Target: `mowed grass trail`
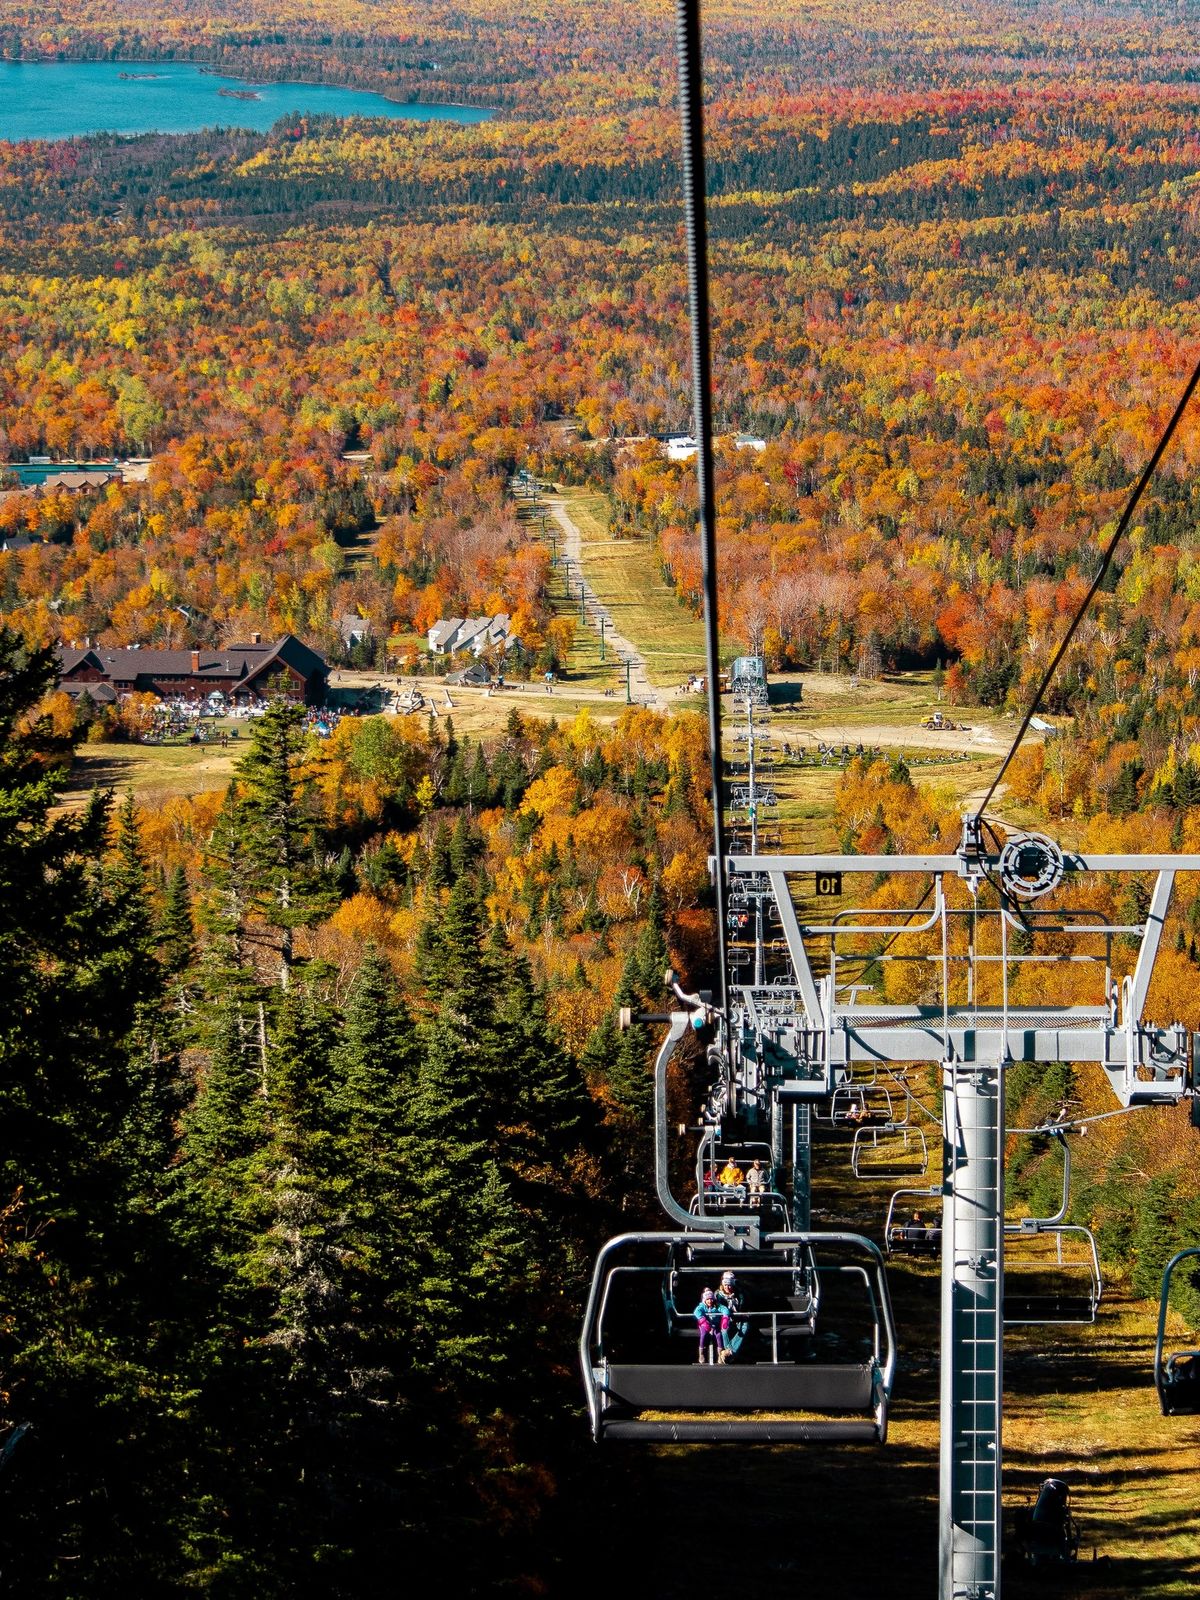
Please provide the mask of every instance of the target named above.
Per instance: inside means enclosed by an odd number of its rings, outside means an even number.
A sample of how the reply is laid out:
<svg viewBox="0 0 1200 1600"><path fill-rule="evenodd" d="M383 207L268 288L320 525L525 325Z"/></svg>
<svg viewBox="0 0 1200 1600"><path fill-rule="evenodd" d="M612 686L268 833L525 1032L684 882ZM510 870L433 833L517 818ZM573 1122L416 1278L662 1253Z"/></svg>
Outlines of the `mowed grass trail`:
<svg viewBox="0 0 1200 1600"><path fill-rule="evenodd" d="M567 489L561 491L567 514L581 533L581 557L584 574L600 602L607 607L619 632L633 643L646 660L648 677L656 685L675 685L704 670L704 642L701 621L680 604L673 589L664 581L656 551L650 538L614 540L609 533L609 501L604 493Z"/></svg>

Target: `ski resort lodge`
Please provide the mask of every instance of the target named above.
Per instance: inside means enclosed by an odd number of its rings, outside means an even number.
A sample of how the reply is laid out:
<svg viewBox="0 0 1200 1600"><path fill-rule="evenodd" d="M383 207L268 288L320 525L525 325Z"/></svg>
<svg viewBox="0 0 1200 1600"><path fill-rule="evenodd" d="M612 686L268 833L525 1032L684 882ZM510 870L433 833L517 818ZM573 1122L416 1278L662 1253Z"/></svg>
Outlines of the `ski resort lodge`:
<svg viewBox="0 0 1200 1600"><path fill-rule="evenodd" d="M134 692L150 692L164 699L205 700L219 693L230 705L279 696L313 706L324 702L328 671L326 660L290 633L273 643L264 643L256 633L249 643L232 644L216 650L195 649L165 650L137 648L59 647L61 689L76 697L86 692L96 703L112 703Z"/></svg>

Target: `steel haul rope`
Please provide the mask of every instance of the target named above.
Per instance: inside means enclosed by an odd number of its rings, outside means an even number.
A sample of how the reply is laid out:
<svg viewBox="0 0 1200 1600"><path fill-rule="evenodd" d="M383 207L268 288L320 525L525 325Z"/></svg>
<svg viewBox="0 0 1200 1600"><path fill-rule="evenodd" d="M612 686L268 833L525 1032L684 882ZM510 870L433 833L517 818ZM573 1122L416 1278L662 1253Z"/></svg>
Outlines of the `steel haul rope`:
<svg viewBox="0 0 1200 1600"><path fill-rule="evenodd" d="M1028 729L1054 674L1108 571L1119 544L1149 483L1173 437L1200 380L1200 362L1198 362L1169 421L1126 504L1114 533L1104 551L1099 568L1085 596L1047 667L1002 764L974 815L980 818L997 790Z"/></svg>
<svg viewBox="0 0 1200 1600"><path fill-rule="evenodd" d="M718 941L718 973L713 1003L722 1012L726 1011L727 927L726 837L723 814L722 755L719 691L719 623L718 616L715 469L713 460L709 280L708 276L702 69L699 0L678 0L676 9L686 237L687 242L695 433L696 438L709 723L709 738L714 826L716 900Z"/></svg>

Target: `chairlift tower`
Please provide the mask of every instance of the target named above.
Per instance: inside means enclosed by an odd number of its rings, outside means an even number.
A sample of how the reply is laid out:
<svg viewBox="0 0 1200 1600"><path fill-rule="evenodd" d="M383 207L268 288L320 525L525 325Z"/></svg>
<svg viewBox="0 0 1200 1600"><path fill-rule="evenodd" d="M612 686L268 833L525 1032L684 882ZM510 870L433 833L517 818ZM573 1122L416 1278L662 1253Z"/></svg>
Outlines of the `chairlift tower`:
<svg viewBox="0 0 1200 1600"><path fill-rule="evenodd" d="M750 858L759 857L763 835L778 837L777 792L764 778L763 769L769 748L763 735L770 708L764 693L744 692L738 696L744 715L743 725L733 735L739 746L744 746L745 773L734 778L730 786L730 824L739 849L747 847ZM811 1107L795 1100L785 1106L773 1098L770 1088L761 1082L752 1086L769 1121L773 1165L779 1167L786 1157L791 1173L790 1201L794 1226L803 1231L811 1225ZM770 890L767 878L750 875L742 877L736 894L734 920L748 914L753 916L752 989L762 991L767 987L767 925ZM739 765L743 753L739 747Z"/></svg>
<svg viewBox="0 0 1200 1600"><path fill-rule="evenodd" d="M777 1105L811 1108L863 1074L901 1063L940 1064L943 1090L943 1237L941 1323L940 1600L998 1600L1000 1591L1004 1289L1004 1075L1013 1063L1098 1062L1122 1106L1169 1104L1195 1092L1196 1038L1179 1023L1149 1023L1143 1013L1176 872L1200 870L1200 856L1083 855L1064 851L1043 835L1016 834L985 849L979 818L968 818L955 853L902 856L730 854L724 862L730 884L762 883L784 933L792 971L788 985L733 984L730 991L730 1078L759 1086ZM917 961L935 969L939 998L933 1003L863 1004L860 989L839 983L838 963L885 939L889 946L869 953L876 962ZM900 911L848 906L801 924L792 885L840 895L844 875L899 875L923 885ZM1026 963L1087 963L1101 980L1095 1006L1010 1003L1011 974ZM1066 893L1094 874L1157 874L1145 922L1118 925L1083 904L1065 904ZM1114 940L1132 937L1139 943L1133 969L1117 986L1113 972Z"/></svg>

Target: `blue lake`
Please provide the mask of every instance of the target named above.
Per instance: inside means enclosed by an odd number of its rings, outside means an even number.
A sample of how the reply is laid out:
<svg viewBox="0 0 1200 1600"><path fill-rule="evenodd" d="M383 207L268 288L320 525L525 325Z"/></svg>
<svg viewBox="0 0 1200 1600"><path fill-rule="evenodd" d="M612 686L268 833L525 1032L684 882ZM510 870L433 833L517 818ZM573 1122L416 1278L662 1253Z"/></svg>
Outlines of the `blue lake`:
<svg viewBox="0 0 1200 1600"><path fill-rule="evenodd" d="M219 126L265 131L288 113L477 122L492 115L487 109L464 106L394 102L374 93L306 83L258 84L205 72L195 65L166 62L147 63L89 62L81 63L0 63L0 140L57 140L100 132L133 133L181 133ZM254 99L233 98L228 91L253 92Z"/></svg>

